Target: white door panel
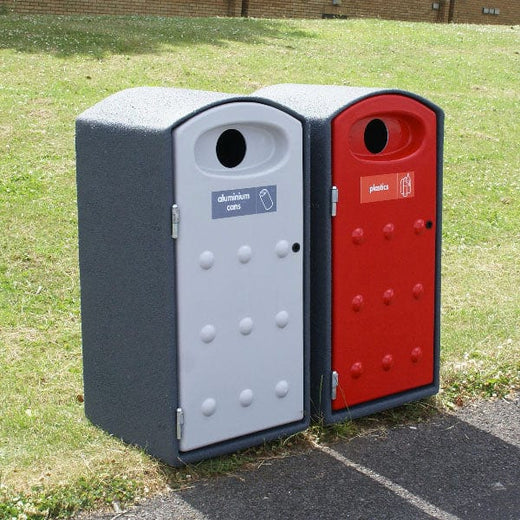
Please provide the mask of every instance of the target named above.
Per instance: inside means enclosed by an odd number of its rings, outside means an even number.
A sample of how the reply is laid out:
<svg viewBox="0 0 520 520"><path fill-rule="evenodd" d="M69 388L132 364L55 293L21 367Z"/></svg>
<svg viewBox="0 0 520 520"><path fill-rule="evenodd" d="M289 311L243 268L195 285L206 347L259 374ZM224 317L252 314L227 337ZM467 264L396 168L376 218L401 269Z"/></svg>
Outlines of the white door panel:
<svg viewBox="0 0 520 520"><path fill-rule="evenodd" d="M177 242L177 268L179 399L184 418L180 444L182 452L300 420L304 409L303 382L303 242L302 125L295 118L270 106L249 102L235 102L212 108L192 118L174 130L175 200L180 212L179 232Z"/></svg>

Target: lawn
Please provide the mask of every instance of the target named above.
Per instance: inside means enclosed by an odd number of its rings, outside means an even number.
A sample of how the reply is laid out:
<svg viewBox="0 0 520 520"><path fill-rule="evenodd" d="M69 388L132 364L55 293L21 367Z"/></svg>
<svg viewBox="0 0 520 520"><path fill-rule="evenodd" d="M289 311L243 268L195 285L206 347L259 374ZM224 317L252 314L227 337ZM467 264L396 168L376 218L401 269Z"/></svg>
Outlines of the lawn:
<svg viewBox="0 0 520 520"><path fill-rule="evenodd" d="M455 407L473 398L503 396L520 387L520 204L520 124L520 27L440 25L369 20L285 21L245 19L175 19L132 17L57 17L0 15L0 518L41 518L65 516L80 508L139 497L168 486L175 487L208 472L221 471L274 452L279 455L316 430L281 444L207 462L187 470L171 470L88 424L83 413L74 151L74 123L77 115L111 93L134 86L170 86L244 93L272 83L293 82L402 88L420 94L443 108L446 113L442 293L442 392L435 406Z"/></svg>

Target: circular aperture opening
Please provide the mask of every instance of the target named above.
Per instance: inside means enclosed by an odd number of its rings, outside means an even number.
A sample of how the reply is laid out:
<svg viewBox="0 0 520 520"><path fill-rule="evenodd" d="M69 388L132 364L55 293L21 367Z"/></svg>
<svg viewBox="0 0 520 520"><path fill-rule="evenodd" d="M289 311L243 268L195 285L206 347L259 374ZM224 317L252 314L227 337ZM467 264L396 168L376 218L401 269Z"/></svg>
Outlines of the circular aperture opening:
<svg viewBox="0 0 520 520"><path fill-rule="evenodd" d="M239 165L244 159L246 152L246 142L244 137L241 132L235 129L228 129L223 132L217 140L216 149L217 158L222 165L227 168L233 168Z"/></svg>
<svg viewBox="0 0 520 520"><path fill-rule="evenodd" d="M377 154L383 151L387 144L388 140L388 130L384 122L379 119L373 119L366 126L364 134L364 139L365 145L370 153Z"/></svg>

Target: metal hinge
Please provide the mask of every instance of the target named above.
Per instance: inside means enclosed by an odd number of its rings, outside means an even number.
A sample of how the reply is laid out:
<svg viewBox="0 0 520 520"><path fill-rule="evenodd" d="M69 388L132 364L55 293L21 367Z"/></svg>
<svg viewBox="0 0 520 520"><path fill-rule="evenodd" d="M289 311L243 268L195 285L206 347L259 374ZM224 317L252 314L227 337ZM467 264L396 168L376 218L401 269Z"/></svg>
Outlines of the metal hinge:
<svg viewBox="0 0 520 520"><path fill-rule="evenodd" d="M337 398L337 388L339 384L339 375L337 371L333 371L331 375L331 399L334 400Z"/></svg>
<svg viewBox="0 0 520 520"><path fill-rule="evenodd" d="M177 408L176 413L176 432L177 440L181 440L182 438L182 431L184 423L184 414L182 408Z"/></svg>
<svg viewBox="0 0 520 520"><path fill-rule="evenodd" d="M335 218L337 211L337 205L339 198L339 191L337 187L336 186L332 186L331 191L331 216Z"/></svg>
<svg viewBox="0 0 520 520"><path fill-rule="evenodd" d="M177 204L174 204L171 209L172 227L172 235L171 235L173 239L177 239L178 238L179 228L180 216L180 212L179 208Z"/></svg>

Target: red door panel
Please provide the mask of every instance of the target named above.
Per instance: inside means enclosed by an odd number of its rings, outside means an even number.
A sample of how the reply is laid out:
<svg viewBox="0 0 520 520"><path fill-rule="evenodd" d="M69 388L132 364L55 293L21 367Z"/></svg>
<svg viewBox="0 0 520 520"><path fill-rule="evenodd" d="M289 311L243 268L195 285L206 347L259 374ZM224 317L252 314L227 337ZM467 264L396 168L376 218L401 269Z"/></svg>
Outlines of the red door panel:
<svg viewBox="0 0 520 520"><path fill-rule="evenodd" d="M332 222L332 274L333 278L332 345L332 370L338 372L339 384L332 408L338 410L432 383L434 376L434 333L435 291L437 133L435 112L416 100L399 94L382 94L359 101L334 118L332 125L332 154L333 182L340 192L337 213Z"/></svg>

